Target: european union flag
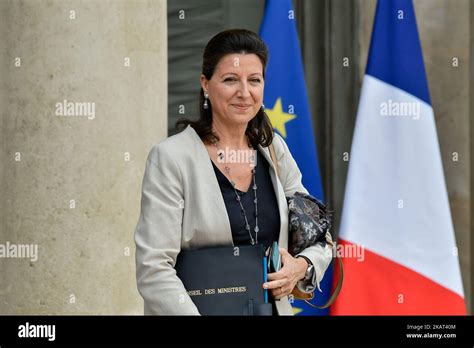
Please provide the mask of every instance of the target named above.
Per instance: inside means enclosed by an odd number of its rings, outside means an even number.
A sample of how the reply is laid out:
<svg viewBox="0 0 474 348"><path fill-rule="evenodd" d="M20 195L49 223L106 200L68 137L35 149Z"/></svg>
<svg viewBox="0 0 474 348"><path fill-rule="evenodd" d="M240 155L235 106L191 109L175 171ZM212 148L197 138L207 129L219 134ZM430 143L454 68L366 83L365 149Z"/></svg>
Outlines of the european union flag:
<svg viewBox="0 0 474 348"><path fill-rule="evenodd" d="M312 195L324 201L324 198L315 141L305 84L303 66L291 0L267 0L260 35L268 46L270 55L265 77L265 94L264 98L265 110L271 121L274 128L285 140L302 173L303 179L303 184ZM329 297L332 283L332 271L329 267L321 284L322 294L316 289L314 304L321 305L325 303ZM328 309L318 310L309 306L303 301L294 301L293 306L295 314L308 315L328 315Z"/></svg>

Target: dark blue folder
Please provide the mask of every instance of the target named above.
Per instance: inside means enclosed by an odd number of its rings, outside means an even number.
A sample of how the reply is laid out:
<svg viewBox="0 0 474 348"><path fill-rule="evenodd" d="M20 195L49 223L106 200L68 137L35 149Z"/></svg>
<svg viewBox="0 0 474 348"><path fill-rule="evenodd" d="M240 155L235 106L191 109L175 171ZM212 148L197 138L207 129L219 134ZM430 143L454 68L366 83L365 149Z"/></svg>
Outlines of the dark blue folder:
<svg viewBox="0 0 474 348"><path fill-rule="evenodd" d="M272 305L265 302L263 285L264 275L263 265L264 249L263 244L252 245L207 248L195 250L181 251L178 256L175 268L188 293L202 315L272 315Z"/></svg>

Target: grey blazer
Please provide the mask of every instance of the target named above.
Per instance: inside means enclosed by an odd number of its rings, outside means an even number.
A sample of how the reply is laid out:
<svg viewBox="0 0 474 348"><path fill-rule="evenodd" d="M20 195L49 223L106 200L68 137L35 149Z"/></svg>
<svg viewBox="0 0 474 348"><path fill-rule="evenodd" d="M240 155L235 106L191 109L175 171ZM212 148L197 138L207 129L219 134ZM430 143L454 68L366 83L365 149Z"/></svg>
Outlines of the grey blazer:
<svg viewBox="0 0 474 348"><path fill-rule="evenodd" d="M188 126L185 130L158 143L151 150L148 156L142 186L141 211L135 233L137 287L144 300L145 314L164 315L199 315L198 310L187 293L174 268L179 251L214 246L226 246L233 245L231 229L226 208L209 155L201 139L192 127ZM288 248L288 205L285 197L291 195L296 191L308 192L301 183L301 174L283 138L275 133L274 145L280 171L278 179L270 156L268 148L258 148L270 164L270 175L277 197L281 219L280 226L279 245L284 248ZM328 246L315 245L299 253L309 258L315 267L314 279L298 282L297 287L305 292L308 286L317 287L320 291L319 284L332 258L332 249ZM294 315L291 305L287 296L275 302L279 315Z"/></svg>

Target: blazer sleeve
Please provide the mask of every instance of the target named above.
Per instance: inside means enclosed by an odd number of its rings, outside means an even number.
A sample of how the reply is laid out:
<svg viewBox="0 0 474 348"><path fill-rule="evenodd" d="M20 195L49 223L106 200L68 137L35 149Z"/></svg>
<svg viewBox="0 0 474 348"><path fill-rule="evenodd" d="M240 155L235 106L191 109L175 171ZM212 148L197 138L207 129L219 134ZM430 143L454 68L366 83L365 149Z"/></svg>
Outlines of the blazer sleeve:
<svg viewBox="0 0 474 348"><path fill-rule="evenodd" d="M314 271L312 279L306 280L301 280L296 284L299 290L306 293L312 292L317 287L321 293L320 283L323 278L326 271L332 260L332 249L329 243L325 247L319 244L309 247L303 250L294 257L303 256L310 260L314 267ZM275 132L275 137L280 143L282 151L278 160L280 171L280 179L287 197L292 195L297 191L308 194L308 192L302 183L302 175L286 143L280 135ZM331 235L327 232L326 239L331 239L332 243Z"/></svg>
<svg viewBox="0 0 474 348"><path fill-rule="evenodd" d="M138 290L145 302L145 315L200 315L197 308L187 293L182 281L177 277L175 269L176 260L181 248L181 244L183 209L183 192L181 174L175 161L169 153L158 144L153 147L148 156L142 184L141 209L139 220L135 232L136 256L136 273Z"/></svg>

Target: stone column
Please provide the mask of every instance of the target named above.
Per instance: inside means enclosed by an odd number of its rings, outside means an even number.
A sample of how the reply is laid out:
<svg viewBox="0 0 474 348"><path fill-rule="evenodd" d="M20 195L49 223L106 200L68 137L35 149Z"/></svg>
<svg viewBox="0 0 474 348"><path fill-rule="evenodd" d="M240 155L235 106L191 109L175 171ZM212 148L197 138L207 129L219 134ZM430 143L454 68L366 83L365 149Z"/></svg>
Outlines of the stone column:
<svg viewBox="0 0 474 348"><path fill-rule="evenodd" d="M0 260L0 314L143 314L143 303L136 289L133 233L139 216L141 183L147 154L153 144L167 136L167 29L165 0L69 1L4 0L0 2L0 76L0 121L0 175L0 249L4 253ZM14 250L22 251L22 257L14 257Z"/></svg>

